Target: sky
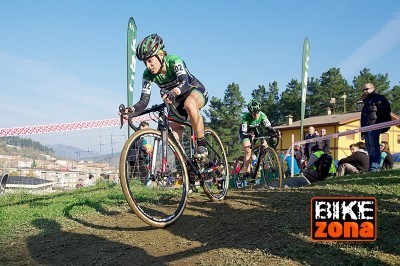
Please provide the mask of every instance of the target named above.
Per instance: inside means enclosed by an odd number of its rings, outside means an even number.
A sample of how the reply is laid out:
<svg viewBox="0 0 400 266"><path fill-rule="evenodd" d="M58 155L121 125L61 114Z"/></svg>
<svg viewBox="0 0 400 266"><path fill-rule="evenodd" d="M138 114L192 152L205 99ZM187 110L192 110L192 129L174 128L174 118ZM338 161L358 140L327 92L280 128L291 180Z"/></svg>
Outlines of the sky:
<svg viewBox="0 0 400 266"><path fill-rule="evenodd" d="M310 45L309 77L318 78L332 67L340 68L343 75L350 84L363 68L369 68L373 74L388 74L391 87L400 83L400 2L396 0L375 1L347 0L330 1L322 0L301 1L237 0L208 0L194 1L174 0L164 1L58 0L15 0L2 2L0 12L0 128L32 126L118 118L118 105L126 102L127 74L127 25L130 17L134 17L138 30L138 41L151 33L157 33L163 38L169 53L178 55L184 59L189 69L207 88L210 96L222 99L229 83L236 82L248 102L251 98L251 92L260 85L267 85L276 80L281 93L286 85L292 79L301 80L302 53L304 39L308 37ZM48 144L65 144L99 152L108 152L120 149L126 137L126 126L90 130L21 136L32 138ZM140 98L141 76L145 66L137 61L134 95L134 102ZM157 86L153 85L151 104L159 103L160 99Z"/></svg>

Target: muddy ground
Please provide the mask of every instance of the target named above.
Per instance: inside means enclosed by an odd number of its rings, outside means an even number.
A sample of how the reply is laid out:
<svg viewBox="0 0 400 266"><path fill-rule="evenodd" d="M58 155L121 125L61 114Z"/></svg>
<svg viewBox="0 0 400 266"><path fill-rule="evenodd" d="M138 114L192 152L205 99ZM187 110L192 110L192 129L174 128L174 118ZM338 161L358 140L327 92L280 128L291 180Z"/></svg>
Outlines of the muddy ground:
<svg viewBox="0 0 400 266"><path fill-rule="evenodd" d="M21 233L2 247L3 251L0 256L0 265L350 265L375 264L379 265L381 261L373 256L351 252L351 248L344 248L337 245L310 242L310 226L309 222L310 200L314 193L305 188L296 190L276 191L256 190L230 191L227 199L219 203L210 202L204 194L195 193L191 195L186 209L182 217L174 224L164 229L153 229L141 221L128 209L127 204L123 208L110 211L106 214L99 213L92 217L69 217L70 223L61 224L53 220L38 218L35 223L36 229Z"/></svg>

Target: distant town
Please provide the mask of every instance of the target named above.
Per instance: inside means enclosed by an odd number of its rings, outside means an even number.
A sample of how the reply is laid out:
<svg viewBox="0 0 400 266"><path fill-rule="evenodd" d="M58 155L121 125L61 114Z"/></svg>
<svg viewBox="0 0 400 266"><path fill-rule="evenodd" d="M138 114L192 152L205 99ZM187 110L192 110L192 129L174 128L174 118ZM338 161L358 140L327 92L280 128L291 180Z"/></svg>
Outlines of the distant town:
<svg viewBox="0 0 400 266"><path fill-rule="evenodd" d="M41 153L34 149L30 148L31 152L29 152L23 147L2 143L2 152L0 152L0 164L1 174L8 173L9 177L6 188L11 190L24 189L28 189L34 192L54 190L53 191L72 189L79 187L77 184L84 182L91 176L93 178L92 182L99 180L104 180L112 182L117 178L117 167L110 162L96 162L88 160L76 160L55 158L57 156L46 153ZM25 149L25 151L19 154L14 151Z"/></svg>

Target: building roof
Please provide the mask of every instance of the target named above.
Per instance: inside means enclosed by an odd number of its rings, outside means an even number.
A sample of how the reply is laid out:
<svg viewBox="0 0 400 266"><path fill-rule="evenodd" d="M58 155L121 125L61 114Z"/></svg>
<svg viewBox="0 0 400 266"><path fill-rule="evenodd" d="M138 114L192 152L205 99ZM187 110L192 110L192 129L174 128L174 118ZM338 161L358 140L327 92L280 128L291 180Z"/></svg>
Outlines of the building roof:
<svg viewBox="0 0 400 266"><path fill-rule="evenodd" d="M361 114L360 110L356 112L354 112L342 114L334 114L321 116L311 117L307 118L303 120L303 125L304 127L313 126L317 126L322 127L320 126L342 125L347 124L355 121L360 120ZM278 129L287 129L300 128L301 124L300 126L301 121L299 120L298 120L289 125L284 125L275 127ZM398 119L400 118L396 115L392 113L392 120L394 119Z"/></svg>

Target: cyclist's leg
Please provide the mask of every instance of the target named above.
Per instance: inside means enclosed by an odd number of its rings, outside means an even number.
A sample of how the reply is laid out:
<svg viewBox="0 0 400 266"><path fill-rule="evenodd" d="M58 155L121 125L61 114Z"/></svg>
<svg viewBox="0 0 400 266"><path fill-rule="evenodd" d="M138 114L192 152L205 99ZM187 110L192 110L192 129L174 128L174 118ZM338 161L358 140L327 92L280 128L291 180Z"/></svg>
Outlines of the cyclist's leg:
<svg viewBox="0 0 400 266"><path fill-rule="evenodd" d="M192 90L190 94L186 98L184 104L185 109L188 114L190 118L190 122L196 135L198 148L197 149L197 154L200 154L202 158L207 156L207 150L205 149L204 132L204 124L202 116L200 110L204 107L208 100L208 94L204 88L197 88Z"/></svg>
<svg viewBox="0 0 400 266"><path fill-rule="evenodd" d="M184 131L184 127L180 124L174 122L170 122L170 125L174 133L174 136L178 139L176 140L181 141L183 132Z"/></svg>
<svg viewBox="0 0 400 266"><path fill-rule="evenodd" d="M251 153L251 143L249 138L245 138L242 142L242 147L245 154L244 155L243 166L241 170L240 169L240 173L250 173L250 169Z"/></svg>

